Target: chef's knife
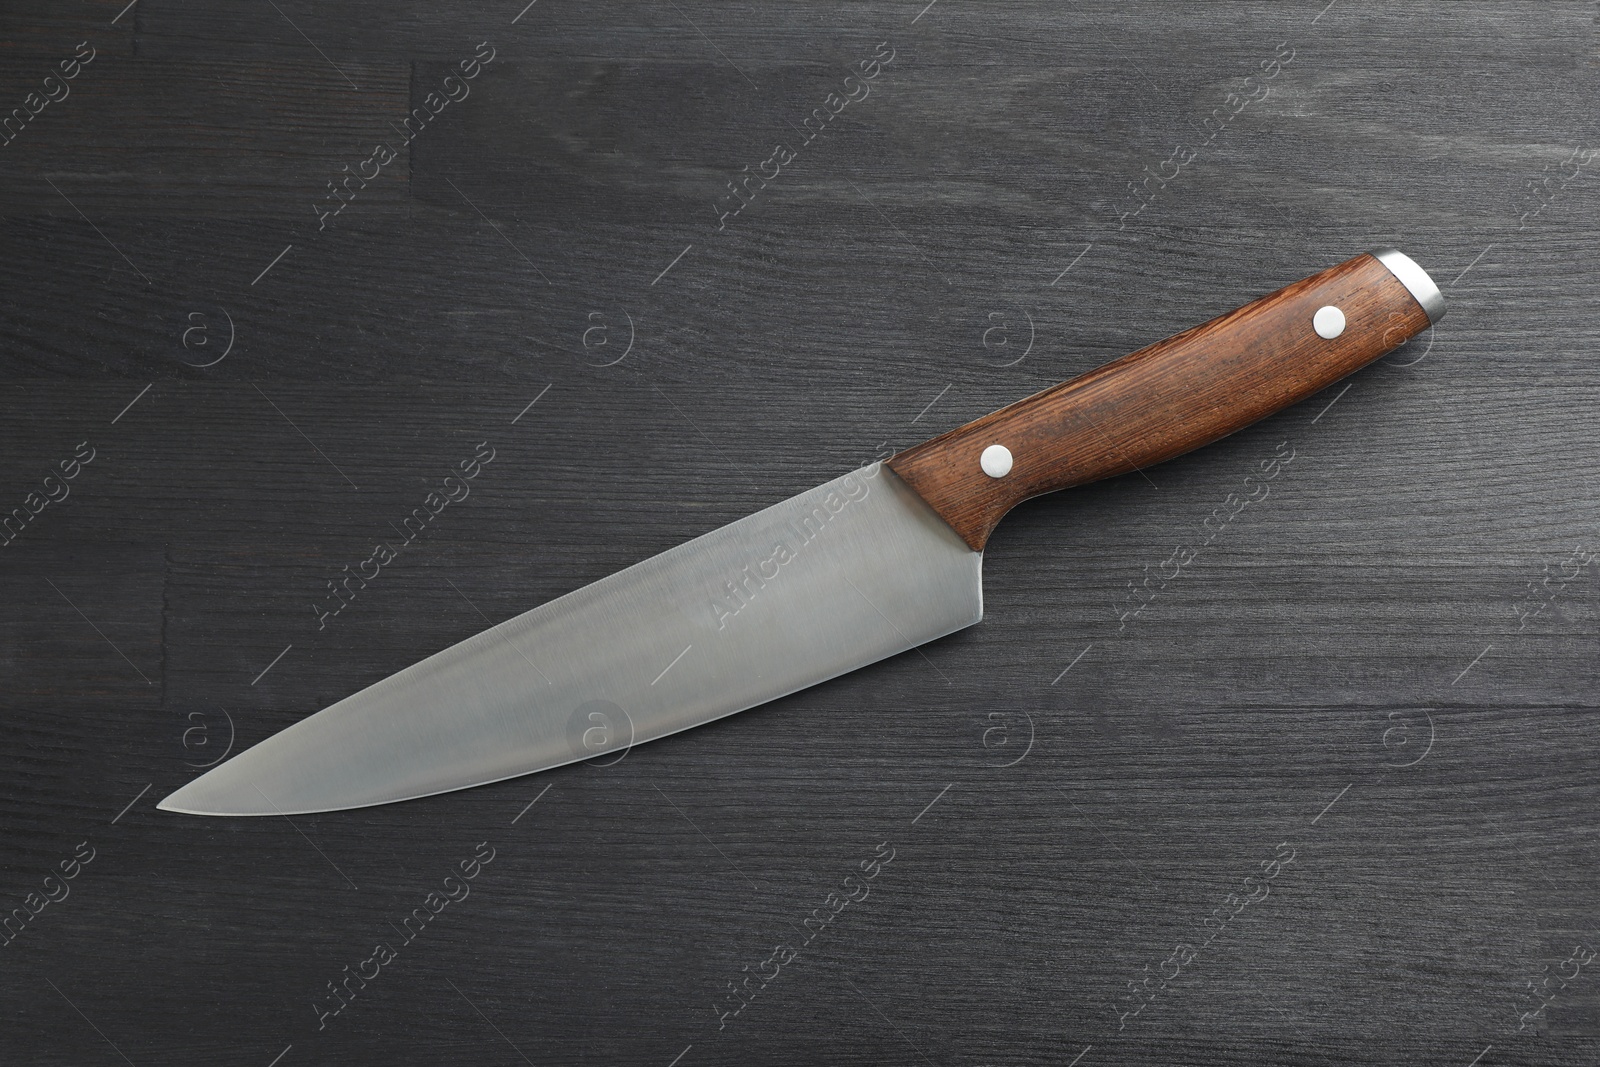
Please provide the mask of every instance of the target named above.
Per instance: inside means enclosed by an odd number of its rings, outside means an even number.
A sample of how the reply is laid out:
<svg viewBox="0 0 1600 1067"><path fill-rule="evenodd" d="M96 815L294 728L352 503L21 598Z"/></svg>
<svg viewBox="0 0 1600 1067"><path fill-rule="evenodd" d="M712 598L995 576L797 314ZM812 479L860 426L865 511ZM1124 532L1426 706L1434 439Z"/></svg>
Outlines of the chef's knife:
<svg viewBox="0 0 1600 1067"><path fill-rule="evenodd" d="M1356 257L1203 324L653 557L482 632L304 719L192 781L159 804L164 810L213 815L301 814L382 804L484 784L622 750L786 695L976 623L981 617L981 551L1000 517L1023 499L1150 466L1220 438L1313 394L1398 346L1443 316L1443 294L1415 261L1391 249Z"/></svg>

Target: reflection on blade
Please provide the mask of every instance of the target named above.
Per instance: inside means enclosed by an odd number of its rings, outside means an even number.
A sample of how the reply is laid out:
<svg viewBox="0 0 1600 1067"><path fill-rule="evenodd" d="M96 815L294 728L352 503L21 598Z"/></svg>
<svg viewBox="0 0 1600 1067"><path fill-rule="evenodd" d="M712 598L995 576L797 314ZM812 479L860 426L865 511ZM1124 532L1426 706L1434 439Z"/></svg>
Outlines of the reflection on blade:
<svg viewBox="0 0 1600 1067"><path fill-rule="evenodd" d="M196 814L244 815L296 814L374 805L478 785L573 762L667 735L777 698L972 624L981 617L981 559L893 473L875 463L694 540L489 629L329 707L242 753L169 796L159 807Z"/></svg>

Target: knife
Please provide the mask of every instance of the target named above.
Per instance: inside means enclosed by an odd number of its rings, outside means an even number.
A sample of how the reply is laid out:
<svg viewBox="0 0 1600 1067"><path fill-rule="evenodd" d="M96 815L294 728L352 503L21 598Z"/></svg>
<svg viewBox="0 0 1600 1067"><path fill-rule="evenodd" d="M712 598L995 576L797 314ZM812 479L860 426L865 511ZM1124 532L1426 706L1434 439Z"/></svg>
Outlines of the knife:
<svg viewBox="0 0 1600 1067"><path fill-rule="evenodd" d="M984 544L1004 513L1026 498L1145 468L1214 441L1325 388L1397 347L1444 315L1443 295L1425 271L1401 252L1385 249L1350 259L1219 317L723 527L501 623L329 706L208 771L161 801L161 809L192 814L256 816L334 811L416 798L498 781L612 753L762 704L972 625L982 617L981 568Z"/></svg>

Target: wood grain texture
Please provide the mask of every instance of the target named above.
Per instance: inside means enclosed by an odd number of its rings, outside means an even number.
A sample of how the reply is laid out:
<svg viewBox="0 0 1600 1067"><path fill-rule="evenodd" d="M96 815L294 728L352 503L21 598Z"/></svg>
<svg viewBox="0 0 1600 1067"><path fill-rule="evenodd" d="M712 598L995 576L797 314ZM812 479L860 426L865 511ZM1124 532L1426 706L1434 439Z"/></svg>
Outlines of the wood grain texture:
<svg viewBox="0 0 1600 1067"><path fill-rule="evenodd" d="M1400 346L1429 326L1429 316L1391 271L1370 254L1365 253L1213 319L895 455L887 464L978 552L1006 512L1023 500L1152 466L1225 437L1323 389ZM983 451L994 444L1007 448L1015 464L1006 475L991 478L979 464ZM1312 328L1315 313L1327 305L1343 311L1345 331L1329 341Z"/></svg>
<svg viewBox="0 0 1600 1067"><path fill-rule="evenodd" d="M101 55L0 154L0 514L21 503L86 438L98 456L0 555L0 917L21 906L84 840L98 857L0 951L0 1064L70 1065L673 1064L1118 1065L1582 1065L1600 1060L1600 976L1586 969L1523 1027L1527 989L1600 934L1598 572L1574 551L1600 551L1600 259L1595 173L1572 153L1600 144L1594 3L1120 0L1034 2L514 3L160 0L31 1L0 6L2 114L84 39ZM481 629L706 531L1078 375L1367 247L1402 247L1447 289L1449 317L1347 381L1187 456L1017 506L986 544L984 623L906 655L628 754L428 801L290 820L181 819L153 808L206 764ZM447 469L487 438L499 452L471 491L324 629L313 609L343 565L364 559ZM325 232L314 199L484 39L499 56ZM498 857L325 1027L312 1008L485 840ZM885 39L895 61L722 230L728 181L759 165ZM725 1027L714 1010L886 840L895 861ZM1298 857L1172 981L1162 967L1285 841ZM1147 177L1180 145L1198 154L1151 199ZM1264 97L1244 80L1293 48ZM1167 988L1123 1022L1144 978ZM1284 456L1261 495L1243 480Z"/></svg>

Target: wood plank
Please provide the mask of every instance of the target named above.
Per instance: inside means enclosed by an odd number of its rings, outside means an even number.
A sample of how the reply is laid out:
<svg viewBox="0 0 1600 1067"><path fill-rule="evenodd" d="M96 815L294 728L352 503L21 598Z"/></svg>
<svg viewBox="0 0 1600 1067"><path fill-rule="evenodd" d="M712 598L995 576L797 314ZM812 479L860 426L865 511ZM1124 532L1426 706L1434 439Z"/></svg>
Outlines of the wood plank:
<svg viewBox="0 0 1600 1067"><path fill-rule="evenodd" d="M1523 993L1596 938L1596 583L1600 517L1594 181L1596 46L1593 4L1257 3L950 4L462 4L95 2L9 5L0 20L0 116L85 37L99 56L0 157L0 508L18 504L85 438L98 455L0 554L6 737L0 757L0 918L27 903L85 840L96 858L2 945L0 1063L880 1063L1589 1064L1600 1050L1600 985L1589 964L1536 1016ZM998 526L986 552L987 618L975 628L764 707L594 763L415 803L283 820L178 818L153 806L208 763L493 622L1378 245L1397 244L1449 287L1443 324L1342 384L1215 445L1147 471L1024 503ZM497 58L332 224L319 232L314 198L486 39ZM479 440L498 450L471 490L325 626L327 583L368 553ZM882 40L896 58L808 144L803 121ZM398 926L484 841L496 857L409 943ZM804 924L885 841L895 858L819 935ZM735 216L726 186L793 141L804 149ZM401 949L336 1015L330 991L382 942ZM791 941L798 955L736 1016L729 990ZM1296 457L1248 507L1228 499L1285 442ZM1182 145L1197 151L1175 179L1138 184ZM1283 42L1295 55L1268 83L1246 84ZM1212 137L1229 92L1257 95ZM1135 1016L1129 985L1165 987Z"/></svg>

